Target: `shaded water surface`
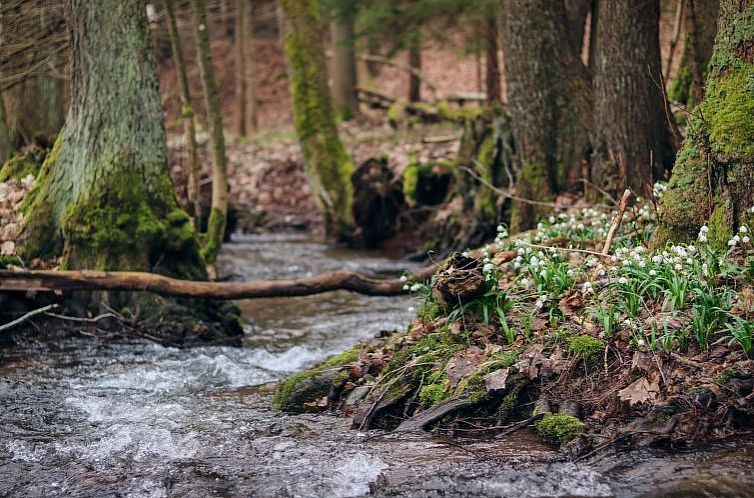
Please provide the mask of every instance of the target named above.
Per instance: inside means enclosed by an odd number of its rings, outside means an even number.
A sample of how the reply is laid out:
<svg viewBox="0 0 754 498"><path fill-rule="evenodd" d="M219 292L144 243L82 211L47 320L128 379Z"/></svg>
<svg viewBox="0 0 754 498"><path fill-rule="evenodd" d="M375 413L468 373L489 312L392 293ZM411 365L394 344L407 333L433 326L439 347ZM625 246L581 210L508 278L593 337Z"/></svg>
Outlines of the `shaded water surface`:
<svg viewBox="0 0 754 498"><path fill-rule="evenodd" d="M408 298L367 298L344 293L302 298L257 300L240 303L249 324L244 348L205 347L182 350L143 342L106 343L89 337L2 351L0 363L0 496L177 496L344 497L365 495L419 497L452 496L482 497L487 496L754 496L754 443L748 442L670 456L661 452L608 453L592 461L576 464L564 462L527 430L504 440L453 441L428 435L411 436L352 431L347 420L323 414L289 416L268 410L271 395L268 384L384 330L402 329L411 317ZM290 278L339 269L359 270L375 274L396 274L406 265L361 253L329 250L318 244L290 237L241 238L225 248L220 264L233 279Z"/></svg>

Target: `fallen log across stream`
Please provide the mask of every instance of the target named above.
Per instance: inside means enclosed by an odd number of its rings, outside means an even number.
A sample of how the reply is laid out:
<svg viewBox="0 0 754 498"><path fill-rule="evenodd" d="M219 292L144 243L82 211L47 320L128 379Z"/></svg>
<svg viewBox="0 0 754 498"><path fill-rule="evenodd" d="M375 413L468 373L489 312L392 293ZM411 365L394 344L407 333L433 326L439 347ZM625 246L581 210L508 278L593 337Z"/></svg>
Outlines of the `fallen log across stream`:
<svg viewBox="0 0 754 498"><path fill-rule="evenodd" d="M331 272L308 278L280 280L269 280L250 282L213 282L180 280L153 273L110 271L30 271L0 270L0 292L13 291L128 291L149 292L167 296L201 298L221 300L305 296L340 290L346 290L370 296L388 296L408 293L404 288L406 281L399 279L379 279L352 272ZM421 282L430 278L439 266L432 264L407 277L408 281Z"/></svg>

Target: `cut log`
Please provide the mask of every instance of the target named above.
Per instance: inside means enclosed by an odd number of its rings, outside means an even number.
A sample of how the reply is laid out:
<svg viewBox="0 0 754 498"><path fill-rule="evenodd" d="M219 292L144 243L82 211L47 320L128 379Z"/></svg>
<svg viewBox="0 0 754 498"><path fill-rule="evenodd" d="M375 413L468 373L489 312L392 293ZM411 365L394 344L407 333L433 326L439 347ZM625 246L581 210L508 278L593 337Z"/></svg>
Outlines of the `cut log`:
<svg viewBox="0 0 754 498"><path fill-rule="evenodd" d="M395 431L398 432L412 432L422 430L433 422L453 412L476 403L469 398L457 398L447 400L413 417L402 422Z"/></svg>
<svg viewBox="0 0 754 498"><path fill-rule="evenodd" d="M404 281L397 279L377 279L353 272L332 272L309 278L290 280L273 280L250 282L210 282L181 280L147 272L65 271L22 271L0 270L0 291L94 291L99 290L148 292L170 296L215 299L220 300L304 296L339 290L346 290L370 296L384 296L405 294ZM420 282L430 278L438 267L434 264L421 269L407 280Z"/></svg>

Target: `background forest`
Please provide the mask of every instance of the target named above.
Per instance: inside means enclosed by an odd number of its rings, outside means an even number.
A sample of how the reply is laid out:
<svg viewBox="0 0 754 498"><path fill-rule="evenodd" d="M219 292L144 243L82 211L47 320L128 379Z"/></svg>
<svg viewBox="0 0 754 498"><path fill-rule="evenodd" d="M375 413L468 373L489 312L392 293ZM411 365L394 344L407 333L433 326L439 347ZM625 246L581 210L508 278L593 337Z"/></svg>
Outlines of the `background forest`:
<svg viewBox="0 0 754 498"><path fill-rule="evenodd" d="M349 433L322 413L345 415L358 432L447 435L493 455L472 459L497 462L513 443L526 445L525 458L597 462L612 449L675 448L729 441L732 458L717 461L736 478L731 497L749 494L754 388L754 43L754 1L738 0L0 0L0 371L7 374L9 407L7 459L0 452L0 476L19 462L53 481L61 462L79 462L71 489L132 490L128 467L176 453L214 470L174 479L169 486L208 486L205 475L231 475L239 461L224 452L238 442L245 459L264 466L289 450L302 457L295 470L332 464L336 450L312 457L307 447L348 449L331 443ZM388 464L369 463L338 481L316 480L273 465L274 484L253 474L230 494L350 496L376 490L390 496L419 496L426 462L396 473L412 450L404 439ZM29 446L25 401L40 398L45 411L62 403L80 411L49 416L72 429L73 442ZM638 496L657 483L657 472L645 470L638 488L623 487L629 476L600 469L593 496ZM579 495L568 467L555 467L554 477L524 476L525 485ZM464 489L468 496L486 496L486 488L457 482L446 454L437 453L438 469L451 477L432 496ZM78 439L128 443L134 454L97 447L107 464L78 453ZM254 426L252 438L220 426L208 407ZM184 472L169 458L141 471L152 477ZM154 414L176 409L189 437ZM362 440L352 444L372 457L376 448ZM726 487L708 470L714 496ZM516 471L502 479L513 497ZM108 433L110 416L126 434ZM8 484L3 490L22 495L23 484ZM79 376L92 376L77 399ZM673 496L685 495L682 472Z"/></svg>

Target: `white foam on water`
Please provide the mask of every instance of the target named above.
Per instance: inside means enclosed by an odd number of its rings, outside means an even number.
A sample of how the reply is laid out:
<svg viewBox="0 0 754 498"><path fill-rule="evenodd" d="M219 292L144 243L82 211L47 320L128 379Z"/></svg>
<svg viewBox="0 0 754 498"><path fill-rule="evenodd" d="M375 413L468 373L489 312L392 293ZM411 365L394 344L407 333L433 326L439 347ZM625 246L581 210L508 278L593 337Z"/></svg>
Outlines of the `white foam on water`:
<svg viewBox="0 0 754 498"><path fill-rule="evenodd" d="M333 472L326 478L326 482L331 486L332 492L332 496L343 497L349 497L362 496L369 493L369 484L377 479L381 472L388 466L378 458L365 453L359 452L340 461L335 462Z"/></svg>
<svg viewBox="0 0 754 498"><path fill-rule="evenodd" d="M14 440L7 443L6 446L7 451L12 455L12 459L28 462L39 462L46 456L47 452L44 444L40 443L31 443L20 440Z"/></svg>

